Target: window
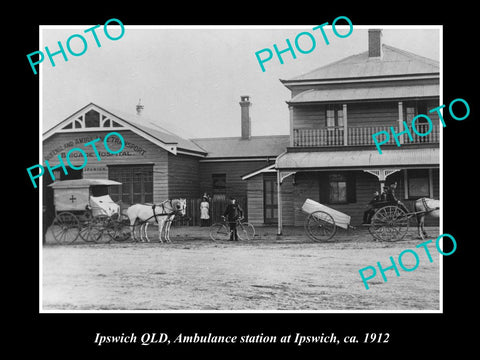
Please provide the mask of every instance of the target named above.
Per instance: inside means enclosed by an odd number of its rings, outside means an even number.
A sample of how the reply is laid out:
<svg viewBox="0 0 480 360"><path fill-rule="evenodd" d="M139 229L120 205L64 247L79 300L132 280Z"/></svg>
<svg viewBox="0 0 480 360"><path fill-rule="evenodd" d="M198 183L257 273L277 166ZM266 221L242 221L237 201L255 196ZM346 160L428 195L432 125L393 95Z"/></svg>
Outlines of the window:
<svg viewBox="0 0 480 360"><path fill-rule="evenodd" d="M347 203L347 195L346 191L347 185L347 181L345 176L340 174L329 174L329 203L333 204L338 203Z"/></svg>
<svg viewBox="0 0 480 360"><path fill-rule="evenodd" d="M329 127L342 127L344 126L343 121L343 109L342 105L328 105L326 111L326 126Z"/></svg>
<svg viewBox="0 0 480 360"><path fill-rule="evenodd" d="M319 197L320 203L327 204L339 204L356 203L356 191L355 172L336 172L334 173L320 173L319 178L319 182L320 192Z"/></svg>
<svg viewBox="0 0 480 360"><path fill-rule="evenodd" d="M407 170L408 198L411 199L417 199L423 197L430 197L430 182L429 173L428 169L420 169L416 170Z"/></svg>
<svg viewBox="0 0 480 360"><path fill-rule="evenodd" d="M149 203L153 202L153 165L141 165L139 166L133 165L127 166L109 166L108 170L109 174L108 176L110 180L114 180L122 183L122 185L110 187L110 195L114 201L121 201L126 204L145 203Z"/></svg>
<svg viewBox="0 0 480 360"><path fill-rule="evenodd" d="M226 174L212 174L212 189L214 194L225 194L226 192Z"/></svg>

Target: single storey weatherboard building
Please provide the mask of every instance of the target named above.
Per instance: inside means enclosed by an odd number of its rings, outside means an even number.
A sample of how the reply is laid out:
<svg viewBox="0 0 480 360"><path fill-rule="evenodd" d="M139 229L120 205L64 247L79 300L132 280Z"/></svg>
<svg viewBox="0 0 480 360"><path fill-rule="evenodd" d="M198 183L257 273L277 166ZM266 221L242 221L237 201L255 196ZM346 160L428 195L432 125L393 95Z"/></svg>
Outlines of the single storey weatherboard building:
<svg viewBox="0 0 480 360"><path fill-rule="evenodd" d="M251 121L249 111L251 104L249 96L241 96L241 105L240 124L241 136L236 137L193 139L185 139L162 127L159 122L145 117L142 113L143 106L137 105L137 113L127 113L90 103L45 132L43 136L43 157L53 167L60 165L60 158L65 165L67 174L60 166L53 171L56 180L91 179L98 178L116 180L123 185L110 187L110 196L125 207L135 203L159 203L167 199L182 197L192 200L198 200L205 192L212 197L212 214L217 221L223 211L228 197L235 196L242 205L248 218L247 193L247 183L242 180L242 175L274 163L276 157L286 148L290 136L251 136ZM80 171L69 168L65 155L73 148L82 148L87 154L87 163ZM124 149L117 154L110 154L105 148L103 140L111 132L118 132L125 141ZM44 204L50 212L54 212L52 188L45 186L53 182L49 175L42 176L44 196ZM85 159L77 152L72 152L70 159L73 167L81 167ZM114 135L107 139L107 145L113 150L119 149L119 139ZM97 160L95 152L91 146L83 146L96 138L102 139L94 144L102 160ZM191 201L188 205L198 207L198 201ZM197 216L198 212L189 208L189 214ZM198 223L196 217L192 223Z"/></svg>

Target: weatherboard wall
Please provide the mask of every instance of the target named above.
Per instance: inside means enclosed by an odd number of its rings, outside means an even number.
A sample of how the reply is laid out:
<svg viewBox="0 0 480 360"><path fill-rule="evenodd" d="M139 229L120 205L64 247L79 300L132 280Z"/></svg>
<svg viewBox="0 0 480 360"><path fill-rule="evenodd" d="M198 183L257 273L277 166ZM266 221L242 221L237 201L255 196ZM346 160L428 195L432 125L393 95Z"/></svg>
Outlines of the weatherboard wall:
<svg viewBox="0 0 480 360"><path fill-rule="evenodd" d="M82 178L108 178L108 167L118 165L153 165L153 180L154 202L160 202L169 198L169 168L168 163L169 159L167 151L129 130L125 131L120 130L119 132L125 140L125 147L120 153L112 155L108 153L104 145L103 140L109 131L58 133L53 135L43 142L43 161L48 160L52 167L59 164L58 155L62 156L63 162L68 166L65 156L72 148L80 148L87 153L87 163L82 170ZM97 159L95 153L91 146L84 147L84 144L97 138L101 138L101 140L95 143L101 158L100 162ZM83 156L73 157L73 153L80 155L78 151L72 152L71 161L72 165L80 167L84 161ZM120 145L113 141L107 145L114 151L118 150ZM48 176L48 170L45 170L44 176ZM63 170L58 169L57 173Z"/></svg>

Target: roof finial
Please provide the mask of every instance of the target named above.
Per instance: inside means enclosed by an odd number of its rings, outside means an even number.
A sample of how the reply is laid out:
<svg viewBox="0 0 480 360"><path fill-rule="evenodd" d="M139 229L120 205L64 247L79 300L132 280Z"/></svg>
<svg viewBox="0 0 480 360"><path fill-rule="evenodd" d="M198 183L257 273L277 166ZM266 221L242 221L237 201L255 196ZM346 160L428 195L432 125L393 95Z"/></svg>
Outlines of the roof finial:
<svg viewBox="0 0 480 360"><path fill-rule="evenodd" d="M141 115L142 110L143 112L144 107L141 103L141 99L139 99L139 101L137 105L136 106L137 115Z"/></svg>

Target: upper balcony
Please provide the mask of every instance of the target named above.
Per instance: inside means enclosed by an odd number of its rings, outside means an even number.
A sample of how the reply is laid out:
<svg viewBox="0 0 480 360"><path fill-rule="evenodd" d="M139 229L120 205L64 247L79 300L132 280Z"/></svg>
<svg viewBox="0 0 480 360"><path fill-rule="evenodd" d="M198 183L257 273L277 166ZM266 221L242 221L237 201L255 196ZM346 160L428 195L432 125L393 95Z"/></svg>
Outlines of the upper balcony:
<svg viewBox="0 0 480 360"><path fill-rule="evenodd" d="M290 147L320 147L353 146L375 146L373 134L384 131L388 133L390 137L387 145L397 145L395 134L399 134L403 132L405 124L409 126L410 134L406 133L397 137L399 144L439 144L440 138L440 121L436 112L431 113L430 110L438 107L438 98L430 97L425 99L420 98L410 100L364 101L339 103L299 104L290 104ZM431 124L421 115L415 122L416 133L412 128L413 119L420 114L428 114ZM377 141L384 141L386 136L381 134L377 136ZM429 131L428 135L422 136L417 134L426 134Z"/></svg>
<svg viewBox="0 0 480 360"><path fill-rule="evenodd" d="M375 145L372 135L381 131L386 131L390 133L390 140L385 144L392 145L396 145L395 138L391 132L390 126L361 126L341 127L314 128L301 128L293 129L292 140L293 147L325 147L348 146L364 146ZM411 129L412 140L407 133L398 137L398 141L403 144L438 144L440 139L439 129L439 125L433 125L430 133L425 136L419 136ZM424 134L429 130L428 124L416 124L417 132ZM397 134L401 132L398 126L392 126ZM382 141L385 137L379 134L378 141Z"/></svg>

